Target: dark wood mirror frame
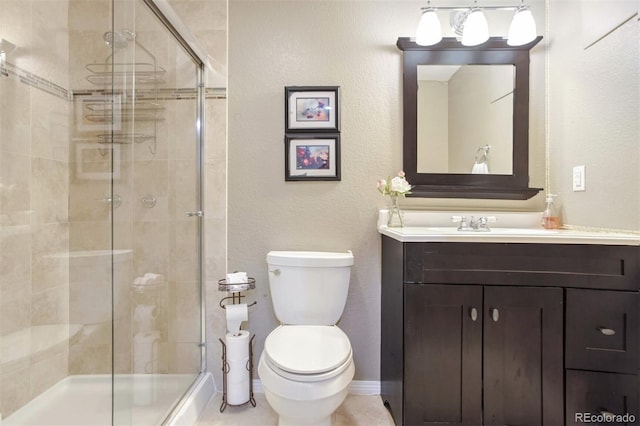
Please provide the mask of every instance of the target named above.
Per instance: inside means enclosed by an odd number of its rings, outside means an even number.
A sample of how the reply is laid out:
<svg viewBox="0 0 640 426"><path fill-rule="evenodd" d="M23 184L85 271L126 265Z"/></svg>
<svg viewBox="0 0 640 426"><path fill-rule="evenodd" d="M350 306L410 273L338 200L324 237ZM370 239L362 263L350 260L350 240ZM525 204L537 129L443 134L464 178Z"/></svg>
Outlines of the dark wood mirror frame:
<svg viewBox="0 0 640 426"><path fill-rule="evenodd" d="M403 85L403 133L403 166L408 180L413 186L411 197L498 199L516 199L523 200L534 197L542 188L529 188L529 50L541 40L543 36L539 36L533 41L523 46L509 46L504 38L491 37L486 43L472 47L464 46L455 38L443 38L441 42L432 46L420 46L406 37L398 38L397 47L403 51L403 66L404 70ZM515 66L515 86L513 100L513 174L507 175L417 173L417 93L418 89L417 70L418 65L431 65L454 65L511 64Z"/></svg>

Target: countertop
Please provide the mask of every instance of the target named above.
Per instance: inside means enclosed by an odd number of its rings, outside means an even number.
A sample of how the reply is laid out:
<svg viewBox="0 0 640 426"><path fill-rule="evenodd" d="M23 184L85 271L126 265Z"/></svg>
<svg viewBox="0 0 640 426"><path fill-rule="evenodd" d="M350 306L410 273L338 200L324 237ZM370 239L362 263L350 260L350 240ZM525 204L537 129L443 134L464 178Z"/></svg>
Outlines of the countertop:
<svg viewBox="0 0 640 426"><path fill-rule="evenodd" d="M567 229L548 230L541 227L540 223L541 213L533 212L477 212L429 211L407 210L403 211L404 227L386 227L387 210L380 210L378 221L378 232L401 242L471 242L496 243L575 244L625 245L640 246L640 233L631 232L630 233ZM496 218L495 223L489 223L490 231L457 231L457 224L452 222L452 216L465 216L468 220L472 217L477 218L483 216Z"/></svg>

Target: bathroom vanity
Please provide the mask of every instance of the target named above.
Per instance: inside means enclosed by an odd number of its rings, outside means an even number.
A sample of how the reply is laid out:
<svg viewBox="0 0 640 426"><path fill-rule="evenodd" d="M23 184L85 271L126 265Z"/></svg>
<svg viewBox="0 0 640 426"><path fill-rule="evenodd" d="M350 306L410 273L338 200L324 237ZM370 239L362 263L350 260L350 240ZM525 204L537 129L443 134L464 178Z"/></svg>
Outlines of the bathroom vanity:
<svg viewBox="0 0 640 426"><path fill-rule="evenodd" d="M434 217L406 211L405 228L389 228L379 225L382 236L381 363L382 397L397 425L447 424L452 425L574 425L599 416L634 416L638 422L639 390L639 342L640 236L563 230L548 231L535 226L539 221L539 214L520 214L499 217L495 228L485 232L457 231L455 226L441 221L448 213L440 213ZM423 226L435 222L441 226Z"/></svg>

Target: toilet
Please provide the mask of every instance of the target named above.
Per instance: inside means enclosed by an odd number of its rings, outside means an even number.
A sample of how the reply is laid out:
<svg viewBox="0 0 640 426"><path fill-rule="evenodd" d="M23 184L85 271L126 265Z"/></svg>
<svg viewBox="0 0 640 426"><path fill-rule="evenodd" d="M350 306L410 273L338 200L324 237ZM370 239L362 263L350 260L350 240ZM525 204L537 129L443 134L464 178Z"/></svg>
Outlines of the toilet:
<svg viewBox="0 0 640 426"><path fill-rule="evenodd" d="M331 425L331 414L342 404L348 393L349 385L353 378L355 369L349 337L336 325L346 305L353 255L349 252L272 251L267 254L269 285L274 312L281 324L267 336L259 362L258 371L267 401L278 415L280 426L306 425L327 426Z"/></svg>

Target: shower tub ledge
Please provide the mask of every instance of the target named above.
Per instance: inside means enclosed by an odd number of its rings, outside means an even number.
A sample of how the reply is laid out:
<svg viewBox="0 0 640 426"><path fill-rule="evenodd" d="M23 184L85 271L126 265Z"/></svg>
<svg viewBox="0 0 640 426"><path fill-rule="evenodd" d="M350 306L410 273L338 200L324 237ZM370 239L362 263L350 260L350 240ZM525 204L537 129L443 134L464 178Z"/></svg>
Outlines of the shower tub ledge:
<svg viewBox="0 0 640 426"><path fill-rule="evenodd" d="M114 385L115 409L112 422L112 376L108 374L100 375L78 375L66 377L8 417L1 421L2 426L67 426L72 424L87 426L108 426L113 424L143 426L153 426L162 424L178 404L177 409L166 424L181 425L194 424L207 403L214 393L213 380L210 373L200 375L194 384L194 374L127 374L113 376ZM192 385L184 398L184 391ZM136 401L145 401L137 405Z"/></svg>

